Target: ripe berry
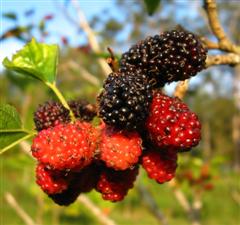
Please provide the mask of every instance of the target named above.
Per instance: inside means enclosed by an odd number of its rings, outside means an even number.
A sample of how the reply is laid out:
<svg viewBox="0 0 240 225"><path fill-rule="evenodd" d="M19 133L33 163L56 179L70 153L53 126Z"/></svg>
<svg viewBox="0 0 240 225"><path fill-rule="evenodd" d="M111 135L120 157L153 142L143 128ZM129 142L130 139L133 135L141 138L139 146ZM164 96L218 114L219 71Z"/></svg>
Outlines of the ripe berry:
<svg viewBox="0 0 240 225"><path fill-rule="evenodd" d="M55 194L60 193L67 189L70 181L70 176L66 173L59 171L48 169L46 168L44 164L39 163L37 166L36 171L36 183L40 186L42 190L48 194Z"/></svg>
<svg viewBox="0 0 240 225"><path fill-rule="evenodd" d="M71 186L63 192L61 193L56 194L52 194L48 195L55 203L61 206L67 206L75 202L77 198L80 194L81 193L80 189L75 188L74 186Z"/></svg>
<svg viewBox="0 0 240 225"><path fill-rule="evenodd" d="M171 180L175 176L175 172L177 167L177 150L173 149L159 150L161 149L155 150L150 149L145 152L144 153L142 159L142 165L143 167L146 171L149 177L150 178L155 180L159 183L163 183Z"/></svg>
<svg viewBox="0 0 240 225"><path fill-rule="evenodd" d="M134 70L136 71L113 73L111 73L105 81L104 86L104 90L100 94L98 98L99 104L99 114L100 116L106 124L114 126L120 129L124 129L131 130L136 129L142 126L144 122L148 115L148 110L152 97L152 92L150 86L146 82L145 75L139 70Z"/></svg>
<svg viewBox="0 0 240 225"><path fill-rule="evenodd" d="M146 127L149 134L150 138L158 147L163 148L175 148L179 150L188 150L195 146L199 143L201 136L201 126L199 121L197 115L192 112L188 109L187 105L183 103L180 99L176 98L172 98L165 95L160 92L156 92L154 96L150 109L150 113L148 118L146 122Z"/></svg>
<svg viewBox="0 0 240 225"><path fill-rule="evenodd" d="M100 172L100 168L96 165L94 164L90 164L90 165L84 168L78 173L76 173L72 182L76 188L77 188L82 192L80 193L85 193L89 192L96 187L97 183L99 179Z"/></svg>
<svg viewBox="0 0 240 225"><path fill-rule="evenodd" d="M44 104L39 106L37 110L34 114L34 119L35 125L37 130L40 131L47 128L56 126L56 125L70 121L69 112L65 107L63 107L61 103L57 102L47 102Z"/></svg>
<svg viewBox="0 0 240 225"><path fill-rule="evenodd" d="M34 120L36 128L39 131L53 127L59 124L66 123L70 122L69 110L68 110L61 104L62 103L50 101L52 102L47 102L42 105L40 105L34 114ZM96 114L96 110L94 106L83 100L79 100L75 101L71 101L69 102L68 103L76 118L77 118L84 121L91 121Z"/></svg>
<svg viewBox="0 0 240 225"><path fill-rule="evenodd" d="M48 130L43 130L34 138L32 146L32 155L42 163L48 166L53 169L62 170L78 170L88 165L92 162L95 149L96 149L96 138L97 134L95 129L89 123L76 121L74 124L60 124L52 128L46 129Z"/></svg>
<svg viewBox="0 0 240 225"><path fill-rule="evenodd" d="M179 29L165 32L160 35L156 35L153 37L148 37L144 40L131 47L128 51L123 54L120 63L120 68L128 68L133 66L141 69L144 73L148 75L148 80L156 80L156 86L162 86L166 83L174 81L184 80L189 78L195 75L205 67L205 63L207 51L203 46L201 42L197 36L183 29Z"/></svg>
<svg viewBox="0 0 240 225"><path fill-rule="evenodd" d="M103 169L101 173L100 178L98 182L96 190L100 192L102 194L102 198L105 200L109 200L113 202L120 201L127 195L128 190L132 188L135 180L138 174L138 167L135 167L135 168L122 171L117 171L107 168Z"/></svg>
<svg viewBox="0 0 240 225"><path fill-rule="evenodd" d="M129 168L138 162L138 159L142 152L142 150L141 145L142 141L138 133L136 132L120 131L113 128L114 127L105 126L102 130L101 139L100 146L99 144L100 154L100 159L104 161L108 167L114 168L116 170L125 170Z"/></svg>
<svg viewBox="0 0 240 225"><path fill-rule="evenodd" d="M48 195L56 204L61 205L67 206L73 203L81 193L85 193L90 191L94 188L95 188L99 179L100 170L99 169L95 164L92 164L84 168L79 172L77 173L71 172L70 174L72 178L70 183L69 184L67 189L61 193Z"/></svg>

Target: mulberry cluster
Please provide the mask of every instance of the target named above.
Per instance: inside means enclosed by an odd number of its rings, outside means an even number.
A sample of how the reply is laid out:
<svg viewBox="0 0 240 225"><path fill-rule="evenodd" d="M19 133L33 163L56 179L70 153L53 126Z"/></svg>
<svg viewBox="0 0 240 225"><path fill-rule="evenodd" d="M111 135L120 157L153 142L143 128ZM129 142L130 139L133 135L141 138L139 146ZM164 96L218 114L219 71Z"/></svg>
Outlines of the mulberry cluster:
<svg viewBox="0 0 240 225"><path fill-rule="evenodd" d="M36 169L36 182L41 188L56 204L66 206L73 203L81 193L85 193L94 189L102 194L103 199L109 200L114 202L122 200L126 195L128 190L132 188L138 172L138 168L137 164L142 153L141 138L137 132L132 133L127 131L117 130L110 127L103 123L97 127L93 127L90 123L79 120L72 122L63 122L40 131L34 139L31 147L32 155L37 159L38 163ZM53 119L53 124L57 123ZM59 121L59 118L54 118Z"/></svg>
<svg viewBox="0 0 240 225"><path fill-rule="evenodd" d="M31 148L32 154L38 161L36 172L36 182L41 188L57 205L68 205L74 202L80 194L95 190L101 194L103 199L114 202L123 200L133 186L138 174L139 168L142 167L150 178L161 184L169 181L174 178L177 167L177 157L179 152L188 151L193 147L197 146L201 138L201 126L198 117L180 99L167 96L157 89L167 83L187 79L205 67L206 51L199 40L194 34L181 30L173 30L144 40L134 46L121 57L119 70L111 73L104 82L103 89L98 96L96 107L83 100L67 102L75 117L73 122L70 117L70 112L57 102L48 102L38 108L33 116L38 133L34 139ZM93 126L90 121L97 115L101 119L99 125Z"/></svg>
<svg viewBox="0 0 240 225"><path fill-rule="evenodd" d="M103 90L100 94L98 99L99 105L99 115L106 124L122 129L141 129L148 115L154 89L162 87L167 83L184 80L194 76L205 67L205 63L207 52L196 35L182 29L169 31L153 37L149 37L133 46L126 52L122 56L120 60L120 67L118 71L109 75L105 81L103 86Z"/></svg>

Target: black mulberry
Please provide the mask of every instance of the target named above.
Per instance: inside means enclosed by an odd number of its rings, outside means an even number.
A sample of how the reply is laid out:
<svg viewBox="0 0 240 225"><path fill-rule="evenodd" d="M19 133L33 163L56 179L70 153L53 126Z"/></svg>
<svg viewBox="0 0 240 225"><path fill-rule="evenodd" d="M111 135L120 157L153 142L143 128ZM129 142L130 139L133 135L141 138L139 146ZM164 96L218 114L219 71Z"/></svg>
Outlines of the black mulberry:
<svg viewBox="0 0 240 225"><path fill-rule="evenodd" d="M148 115L149 107L150 103L152 99L152 93L150 85L147 83L146 76L142 74L141 70L129 71L115 73L111 73L105 81L104 86L104 90L100 94L98 98L99 108L99 115L103 120L106 124L111 125L117 128L131 130L136 129L143 125Z"/></svg>
<svg viewBox="0 0 240 225"><path fill-rule="evenodd" d="M160 35L156 35L153 37L149 37L135 45L130 48L129 51L123 54L120 60L120 67L124 70L130 67L134 67L139 68L148 76L148 80L155 80L156 87L160 87L169 82L184 80L189 78L195 75L205 67L205 62L207 54L207 50L203 46L201 42L196 35L182 29L177 30L173 30L168 32L165 32Z"/></svg>

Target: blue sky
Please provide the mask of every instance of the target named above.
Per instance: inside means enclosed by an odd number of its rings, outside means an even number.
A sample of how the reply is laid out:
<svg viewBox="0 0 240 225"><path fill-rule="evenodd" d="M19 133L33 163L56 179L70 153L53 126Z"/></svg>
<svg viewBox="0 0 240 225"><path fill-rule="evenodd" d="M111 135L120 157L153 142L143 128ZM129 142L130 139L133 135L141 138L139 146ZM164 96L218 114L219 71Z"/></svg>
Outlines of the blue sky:
<svg viewBox="0 0 240 225"><path fill-rule="evenodd" d="M85 42L84 36L78 34L76 29L66 18L57 6L59 4L68 9L70 15L77 20L76 10L69 4L67 7L65 4L67 0L0 0L0 35L10 28L14 27L14 22L2 17L2 14L9 12L16 12L19 18L19 24L24 25L29 24L33 19L33 23L39 22L45 15L52 14L54 15L53 20L48 23L47 28L53 35L46 39L45 42L52 43L60 43L59 36L65 36L70 37L70 44L74 46ZM79 0L78 3L89 21L94 15L102 13L106 9L111 9L109 15L103 15L107 17L109 16L117 18L121 20L124 16L120 14L125 12L119 10L115 5L113 0ZM176 21L185 21L191 30L191 22L194 18L198 18L200 16L199 23L203 23L204 19L199 15L198 9L201 5L201 1L197 0L178 0L174 7L175 17ZM0 43L0 72L3 68L1 61L6 57L10 57L18 50L22 48L23 42L18 41L14 38L10 38ZM35 14L30 18L24 16L24 12L31 9L35 9ZM165 10L160 12L162 17L168 17L169 12L166 7ZM199 80L198 77L191 80L191 85ZM123 34L127 32L127 26L125 26ZM123 47L122 51L126 50L124 46ZM135 0L127 0L132 2ZM36 36L38 39L37 33Z"/></svg>
<svg viewBox="0 0 240 225"><path fill-rule="evenodd" d="M54 15L54 19L48 23L47 30L51 31L51 36L47 38L44 42L53 43L59 43L60 40L59 36L65 36L70 37L69 41L71 45L79 45L85 41L84 35L78 35L76 28L69 22L57 6L57 5L61 5L66 8L71 16L77 20L76 10L69 3L67 7L65 3L71 0L0 0L1 4L1 15L7 12L15 12L18 14L19 24L24 25L31 23L31 21L36 23L40 21L45 15L52 14ZM110 14L103 16L107 17L109 16L117 18L120 20L125 16L120 14L125 12L119 10L116 6L113 0L79 0L79 5L89 21L94 15L99 14L105 9L109 9ZM197 7L199 7L199 1L192 2L191 0L178 0L174 7L177 7L175 16L178 21L182 21L183 20L182 16L186 15L186 9L188 12L188 17L194 18L197 14ZM13 38L10 38L0 44L0 62L2 62L3 58L7 56L11 56L14 52L22 47L23 43ZM0 34L15 26L13 22L1 16L1 27ZM25 17L24 12L31 9L36 9L33 17ZM165 10L160 12L162 17L168 17L168 11L166 7ZM127 35L129 26L125 26L122 34ZM38 39L38 33L34 34ZM130 1L137 2L133 0L127 0ZM128 49L122 49L123 51Z"/></svg>
<svg viewBox="0 0 240 225"><path fill-rule="evenodd" d="M85 42L84 37L78 34L76 29L66 18L63 14L61 10L57 6L57 4L67 8L70 15L77 20L76 10L70 4L66 7L65 4L66 0L0 0L1 4L1 18L0 16L1 22L0 35L9 29L15 26L14 22L8 19L2 17L2 14L12 12L17 13L20 25L25 25L32 21L28 18L31 18L36 24L36 20L38 23L44 16L49 14L53 14L54 16L53 20L48 23L47 30L51 31L51 33L56 34L51 36L47 38L44 42L51 43L60 43L59 36L65 36L70 37L70 45L78 45ZM99 14L105 10L111 8L110 15L105 15L117 18L121 20L122 17L120 13L123 13L116 8L112 0L78 0L79 4L87 19L90 20L94 15ZM15 52L23 47L24 43L13 38L10 38L0 43L0 71L3 70L2 61L5 57L11 57ZM35 14L31 17L25 17L23 13L30 9L35 9ZM127 31L128 27L124 27L124 31L128 32ZM34 34L38 39L38 34ZM162 13L167 14L167 11ZM169 88L172 90L174 88Z"/></svg>
<svg viewBox="0 0 240 225"><path fill-rule="evenodd" d="M66 0L4 0L0 0L1 22L0 35L6 31L10 28L15 26L14 22L8 19L2 17L2 14L8 12L13 12L17 13L19 20L19 24L24 25L29 23L30 18L34 21L32 22L40 21L44 16L49 14L53 14L54 16L53 20L48 23L47 26L48 30L50 30L53 35L46 39L46 42L51 43L59 43L60 41L59 36L65 36L70 37L70 45L78 45L84 42L84 37L77 35L76 27L75 27L66 19L61 10L61 9L56 6L60 5L68 8L68 12L73 16L73 18L77 19L76 12L71 6L71 4L65 5ZM79 4L86 15L87 19L89 19L96 14L98 14L104 10L104 9L111 8L111 12L116 15L117 11L113 6L113 1L109 0L79 0ZM0 43L0 63L7 56L9 57L15 52L23 46L23 43L13 38L10 38ZM35 14L31 17L25 17L24 12L31 9L35 9ZM0 70L3 69L1 65Z"/></svg>

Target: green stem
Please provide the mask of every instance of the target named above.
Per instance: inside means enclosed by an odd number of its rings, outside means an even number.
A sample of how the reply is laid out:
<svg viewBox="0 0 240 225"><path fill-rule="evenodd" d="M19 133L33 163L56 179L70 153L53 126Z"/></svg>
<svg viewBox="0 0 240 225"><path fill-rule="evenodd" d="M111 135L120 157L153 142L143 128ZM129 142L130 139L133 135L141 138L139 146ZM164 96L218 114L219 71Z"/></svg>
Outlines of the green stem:
<svg viewBox="0 0 240 225"><path fill-rule="evenodd" d="M19 139L6 147L2 149L1 148L0 155L2 154L11 148L23 141L35 135L36 134L32 133L30 134L29 134Z"/></svg>
<svg viewBox="0 0 240 225"><path fill-rule="evenodd" d="M67 102L62 94L56 86L54 82L53 84L48 82L45 84L52 89L52 90L56 95L64 107L69 110L71 121L73 121L73 123L76 119L73 112L72 111L69 106Z"/></svg>
<svg viewBox="0 0 240 225"><path fill-rule="evenodd" d="M36 132L35 131L31 131L23 129L8 129L6 130L0 130L0 133L11 133L22 132L28 134L36 134Z"/></svg>

